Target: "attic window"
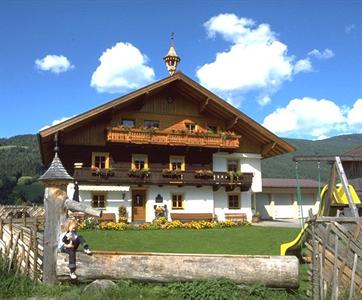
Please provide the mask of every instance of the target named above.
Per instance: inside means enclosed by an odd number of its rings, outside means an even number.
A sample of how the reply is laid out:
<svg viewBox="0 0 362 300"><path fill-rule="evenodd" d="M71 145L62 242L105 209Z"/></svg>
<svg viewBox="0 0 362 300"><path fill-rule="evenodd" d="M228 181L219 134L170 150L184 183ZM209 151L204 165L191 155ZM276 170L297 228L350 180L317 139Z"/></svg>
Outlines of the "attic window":
<svg viewBox="0 0 362 300"><path fill-rule="evenodd" d="M187 132L191 132L191 133L196 131L196 124L194 123L185 123L185 127Z"/></svg>
<svg viewBox="0 0 362 300"><path fill-rule="evenodd" d="M145 120L144 123L144 127L149 128L159 128L160 122L161 121L153 120Z"/></svg>
<svg viewBox="0 0 362 300"><path fill-rule="evenodd" d="M217 127L218 126L211 125L207 125L207 130L209 133L213 133L216 134L218 132Z"/></svg>
<svg viewBox="0 0 362 300"><path fill-rule="evenodd" d="M121 124L123 126L128 127L130 128L135 127L135 120L133 119L122 119Z"/></svg>

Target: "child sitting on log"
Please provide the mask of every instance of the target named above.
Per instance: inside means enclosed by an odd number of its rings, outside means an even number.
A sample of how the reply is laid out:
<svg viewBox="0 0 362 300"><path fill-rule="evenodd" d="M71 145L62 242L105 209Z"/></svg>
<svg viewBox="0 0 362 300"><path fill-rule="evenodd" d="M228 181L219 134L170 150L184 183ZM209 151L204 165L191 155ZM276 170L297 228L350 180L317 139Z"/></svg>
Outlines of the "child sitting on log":
<svg viewBox="0 0 362 300"><path fill-rule="evenodd" d="M69 257L69 261L70 277L72 280L77 278L76 272L75 274L76 268L76 251L80 244L81 244L83 248L83 252L91 256L91 252L85 240L82 236L78 234L76 230L78 225L77 221L73 219L68 219L62 226L62 232L59 239L58 248L60 252L68 253Z"/></svg>

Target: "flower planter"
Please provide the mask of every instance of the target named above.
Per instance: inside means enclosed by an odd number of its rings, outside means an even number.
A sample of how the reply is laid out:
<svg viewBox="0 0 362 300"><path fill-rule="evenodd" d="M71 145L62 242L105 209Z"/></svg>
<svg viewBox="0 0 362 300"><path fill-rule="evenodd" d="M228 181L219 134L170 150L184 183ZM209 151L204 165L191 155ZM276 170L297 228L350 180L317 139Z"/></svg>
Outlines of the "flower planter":
<svg viewBox="0 0 362 300"><path fill-rule="evenodd" d="M258 223L262 220L261 219L260 215L255 215L253 216L252 217L252 223Z"/></svg>

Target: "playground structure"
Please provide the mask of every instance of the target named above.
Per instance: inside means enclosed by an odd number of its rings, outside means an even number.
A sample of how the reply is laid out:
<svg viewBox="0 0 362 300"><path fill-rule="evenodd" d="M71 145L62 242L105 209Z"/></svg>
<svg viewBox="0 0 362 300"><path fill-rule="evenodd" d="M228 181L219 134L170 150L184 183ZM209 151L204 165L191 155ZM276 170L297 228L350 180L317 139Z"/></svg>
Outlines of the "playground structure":
<svg viewBox="0 0 362 300"><path fill-rule="evenodd" d="M335 156L334 160L329 157L295 157L296 164L302 160L317 161L324 160L333 161L329 181L320 193L320 206L318 211L314 216L311 209L306 223L302 222L302 229L293 241L280 245L280 255L295 255L302 258L304 243L312 261L310 273L312 286L309 292L313 299L337 299L341 295L348 295L348 299L354 299L355 295L359 300L362 296L362 238L361 234L362 220L358 214L361 207L361 202L353 186L349 184L340 158ZM362 157L343 157L349 162L362 161ZM341 183L336 184L336 176L337 172ZM298 172L296 177L298 182Z"/></svg>

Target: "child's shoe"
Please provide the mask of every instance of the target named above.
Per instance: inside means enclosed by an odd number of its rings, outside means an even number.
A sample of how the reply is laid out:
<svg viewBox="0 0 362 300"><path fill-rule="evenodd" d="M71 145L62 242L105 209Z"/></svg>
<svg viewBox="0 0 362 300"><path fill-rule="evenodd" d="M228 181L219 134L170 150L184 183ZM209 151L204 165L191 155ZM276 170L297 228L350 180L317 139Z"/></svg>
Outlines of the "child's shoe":
<svg viewBox="0 0 362 300"><path fill-rule="evenodd" d="M77 279L77 274L76 276L75 272L70 272L70 278L74 280L75 279Z"/></svg>
<svg viewBox="0 0 362 300"><path fill-rule="evenodd" d="M88 255L91 255L92 253L90 249L88 248L86 248L86 250L85 248L83 252Z"/></svg>

